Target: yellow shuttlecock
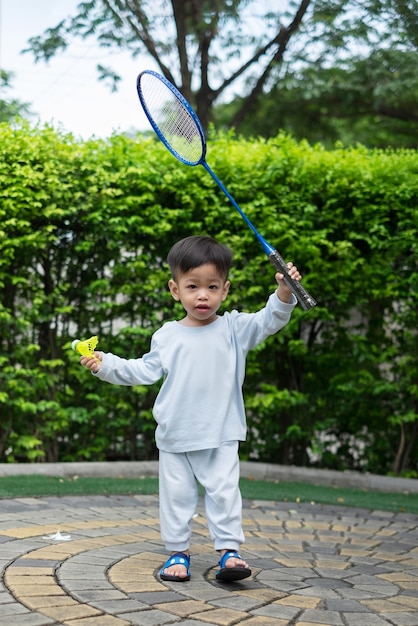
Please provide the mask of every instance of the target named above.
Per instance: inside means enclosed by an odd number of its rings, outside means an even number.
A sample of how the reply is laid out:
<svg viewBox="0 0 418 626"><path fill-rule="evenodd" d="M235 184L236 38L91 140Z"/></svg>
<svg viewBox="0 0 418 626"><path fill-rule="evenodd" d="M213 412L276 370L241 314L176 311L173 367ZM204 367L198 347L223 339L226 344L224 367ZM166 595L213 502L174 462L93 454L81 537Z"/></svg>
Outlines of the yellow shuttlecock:
<svg viewBox="0 0 418 626"><path fill-rule="evenodd" d="M94 357L94 351L98 343L98 339L97 335L83 341L77 339L72 342L71 346L73 350L86 357Z"/></svg>

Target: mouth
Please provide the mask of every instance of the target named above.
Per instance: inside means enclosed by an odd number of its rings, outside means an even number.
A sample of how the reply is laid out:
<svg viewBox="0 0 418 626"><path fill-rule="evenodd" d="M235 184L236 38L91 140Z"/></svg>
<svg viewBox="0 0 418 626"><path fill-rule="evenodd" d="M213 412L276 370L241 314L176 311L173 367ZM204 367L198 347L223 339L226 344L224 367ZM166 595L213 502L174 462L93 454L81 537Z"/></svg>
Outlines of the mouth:
<svg viewBox="0 0 418 626"><path fill-rule="evenodd" d="M198 311L205 312L211 309L210 308L210 307L206 305L198 305L196 308Z"/></svg>

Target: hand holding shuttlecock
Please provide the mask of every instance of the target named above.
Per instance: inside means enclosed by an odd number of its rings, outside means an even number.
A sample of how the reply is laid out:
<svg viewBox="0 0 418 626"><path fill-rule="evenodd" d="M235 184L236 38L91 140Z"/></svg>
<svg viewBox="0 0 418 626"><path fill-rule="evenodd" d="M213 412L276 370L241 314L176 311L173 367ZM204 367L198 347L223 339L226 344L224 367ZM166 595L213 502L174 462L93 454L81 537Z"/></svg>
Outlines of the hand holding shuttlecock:
<svg viewBox="0 0 418 626"><path fill-rule="evenodd" d="M96 358L94 351L98 343L98 339L97 335L83 341L76 339L72 342L71 346L74 351L78 352L81 356L92 358Z"/></svg>

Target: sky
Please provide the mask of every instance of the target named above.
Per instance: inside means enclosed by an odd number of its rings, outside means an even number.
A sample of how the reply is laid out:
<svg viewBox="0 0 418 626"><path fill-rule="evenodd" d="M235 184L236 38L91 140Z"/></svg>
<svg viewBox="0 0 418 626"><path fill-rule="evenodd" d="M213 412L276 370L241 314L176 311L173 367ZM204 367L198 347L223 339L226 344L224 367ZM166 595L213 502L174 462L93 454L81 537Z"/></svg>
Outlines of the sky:
<svg viewBox="0 0 418 626"><path fill-rule="evenodd" d="M11 84L13 89L7 89L7 97L30 103L34 116L30 121L50 124L81 139L93 137L106 138L114 132L122 132L150 127L144 115L136 93L136 77L143 69L157 69L149 66L149 61L146 57L133 60L129 55L112 48L111 52L100 48L92 38L84 42L77 39L72 46L46 63L42 61L35 63L32 53L21 54L21 50L28 47L28 38L42 34L48 27L53 27L69 15L74 15L77 6L81 0L0 0L0 67L15 74ZM97 63L110 66L122 76L117 93L111 93L110 88L98 80Z"/></svg>

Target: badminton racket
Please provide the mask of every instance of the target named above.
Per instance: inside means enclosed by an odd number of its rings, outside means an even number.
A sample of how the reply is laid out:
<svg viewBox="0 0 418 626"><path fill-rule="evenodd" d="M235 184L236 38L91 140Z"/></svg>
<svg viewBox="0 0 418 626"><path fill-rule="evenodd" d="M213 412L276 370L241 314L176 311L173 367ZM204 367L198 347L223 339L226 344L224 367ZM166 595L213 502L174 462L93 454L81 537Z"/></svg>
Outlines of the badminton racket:
<svg viewBox="0 0 418 626"><path fill-rule="evenodd" d="M308 310L315 306L316 302L301 284L290 277L287 265L283 258L275 248L269 244L259 232L216 175L206 162L206 138L200 121L189 103L171 82L158 73L151 70L145 70L138 75L137 82L137 91L141 105L150 123L158 137L169 151L181 162L190 166L202 165L207 171L232 204L255 235L276 271L283 274L285 282L294 294L303 309Z"/></svg>

